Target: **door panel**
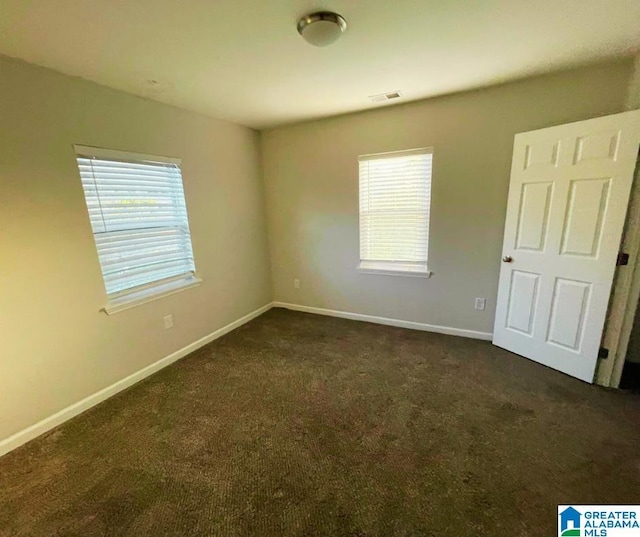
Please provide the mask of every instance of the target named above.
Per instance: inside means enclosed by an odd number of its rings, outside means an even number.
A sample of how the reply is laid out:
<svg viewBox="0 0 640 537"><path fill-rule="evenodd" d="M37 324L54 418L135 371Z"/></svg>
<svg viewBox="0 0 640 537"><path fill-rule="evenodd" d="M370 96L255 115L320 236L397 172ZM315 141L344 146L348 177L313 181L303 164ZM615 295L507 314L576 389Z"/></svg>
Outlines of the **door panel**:
<svg viewBox="0 0 640 537"><path fill-rule="evenodd" d="M520 332L527 335L532 335L534 314L535 313L538 285L540 276L536 274L518 271L513 270L512 275L509 305L507 317L507 328Z"/></svg>
<svg viewBox="0 0 640 537"><path fill-rule="evenodd" d="M579 255L597 258L605 212L608 205L610 178L590 179L572 180L570 186L569 200L566 213L561 250L561 255Z"/></svg>
<svg viewBox="0 0 640 537"><path fill-rule="evenodd" d="M525 151L524 165L523 170L529 170L540 171L557 166L560 147L560 140L547 139L541 140L533 144L527 145Z"/></svg>
<svg viewBox="0 0 640 537"><path fill-rule="evenodd" d="M618 144L621 132L618 130L585 136L581 136L577 138L575 155L574 159L574 163L578 163L583 161L608 159L614 161L617 159Z"/></svg>
<svg viewBox="0 0 640 537"><path fill-rule="evenodd" d="M544 249L551 196L553 184L550 182L541 182L537 183L523 183L522 188L519 221L516 243L516 248L529 250L540 251Z"/></svg>
<svg viewBox="0 0 640 537"><path fill-rule="evenodd" d="M558 278L556 279L551 308L551 316L547 341L573 351L579 351L581 343L591 285L587 283Z"/></svg>
<svg viewBox="0 0 640 537"><path fill-rule="evenodd" d="M593 380L606 313L640 140L640 110L519 134L515 138L505 231L500 280L494 334L494 344L589 382Z"/></svg>

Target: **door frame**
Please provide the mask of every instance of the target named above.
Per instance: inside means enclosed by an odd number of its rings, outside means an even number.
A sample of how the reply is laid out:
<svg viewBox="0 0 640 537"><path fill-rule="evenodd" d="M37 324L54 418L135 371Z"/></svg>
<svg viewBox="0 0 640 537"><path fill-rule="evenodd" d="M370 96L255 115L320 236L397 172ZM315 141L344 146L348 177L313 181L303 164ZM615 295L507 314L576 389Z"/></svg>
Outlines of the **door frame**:
<svg viewBox="0 0 640 537"><path fill-rule="evenodd" d="M617 267L614 279L602 341L602 346L609 351L608 358L599 358L596 368L595 383L602 386L614 388L619 387L637 306L640 300L640 153L636 166L620 251L629 254L629 265Z"/></svg>

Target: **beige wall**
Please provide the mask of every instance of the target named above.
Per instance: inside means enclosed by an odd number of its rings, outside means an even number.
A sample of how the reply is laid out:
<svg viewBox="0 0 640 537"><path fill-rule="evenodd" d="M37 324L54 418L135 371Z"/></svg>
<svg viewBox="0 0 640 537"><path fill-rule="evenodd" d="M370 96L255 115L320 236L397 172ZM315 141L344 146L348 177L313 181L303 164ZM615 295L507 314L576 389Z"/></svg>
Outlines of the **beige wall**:
<svg viewBox="0 0 640 537"><path fill-rule="evenodd" d="M628 109L640 109L640 55L637 55L634 64L634 71L629 88L626 105ZM626 358L631 361L636 363L640 362L640 304L639 302L634 319L634 323L628 348Z"/></svg>
<svg viewBox="0 0 640 537"><path fill-rule="evenodd" d="M272 294L261 175L264 170L275 300L488 332L492 326L513 135L518 132L623 110L632 62L618 62L442 98L272 130L259 135L255 131L138 98L0 56L0 440L129 375L271 301ZM105 304L104 290L72 147L74 143L183 158L184 183L197 268L203 285L108 317L99 311ZM361 274L354 269L358 261L357 154L426 146L435 146L430 262L434 276L429 280ZM473 300L477 295L489 298L486 312L473 311ZM161 317L173 313L175 328L164 331ZM301 278L301 289L293 289L294 277Z"/></svg>
<svg viewBox="0 0 640 537"><path fill-rule="evenodd" d="M117 92L77 79L0 57L0 440L105 387L269 302L272 298L261 181L259 134L251 130ZM184 184L197 269L204 283L199 287L110 316L98 312L105 304L105 293L73 150L74 143L182 158ZM162 316L172 313L176 327L164 331Z"/></svg>
<svg viewBox="0 0 640 537"><path fill-rule="evenodd" d="M633 64L630 59L426 101L274 129L261 134L275 300L285 302L486 332L492 332L513 137L519 132L622 111ZM419 147L434 146L434 160L429 268L435 273L430 279L358 274L358 155ZM488 298L486 311L474 311L474 297ZM293 278L301 279L301 289L293 289Z"/></svg>
<svg viewBox="0 0 640 537"><path fill-rule="evenodd" d="M633 73L630 82L627 95L626 104L626 108L630 110L640 109L640 54L635 57Z"/></svg>
<svg viewBox="0 0 640 537"><path fill-rule="evenodd" d="M626 356L626 360L636 363L640 363L640 303L638 303L634 319L634 323L632 329L631 334L628 345Z"/></svg>

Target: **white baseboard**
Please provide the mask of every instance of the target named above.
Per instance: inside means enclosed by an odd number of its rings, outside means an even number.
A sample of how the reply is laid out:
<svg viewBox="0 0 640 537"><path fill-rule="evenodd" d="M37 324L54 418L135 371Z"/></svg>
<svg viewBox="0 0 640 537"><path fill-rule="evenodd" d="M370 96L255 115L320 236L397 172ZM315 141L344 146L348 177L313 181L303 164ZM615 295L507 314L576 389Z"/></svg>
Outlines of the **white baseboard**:
<svg viewBox="0 0 640 537"><path fill-rule="evenodd" d="M485 340L492 340L491 333L428 324L327 309L281 302L272 302L256 310L138 371L28 427L0 441L0 456L5 454L87 410L92 407L182 358L264 313L273 307L278 307L315 314L349 319L405 328Z"/></svg>
<svg viewBox="0 0 640 537"><path fill-rule="evenodd" d="M484 332L415 322L348 312L320 308L302 305L279 302L273 302L273 307L278 307L298 311L322 315L349 319L354 320L424 331L484 340L492 340L493 334L489 332Z"/></svg>
<svg viewBox="0 0 640 537"><path fill-rule="evenodd" d="M192 352L235 329L272 308L272 302L262 307L161 359L154 363L75 403L36 423L0 441L0 456L1 456L35 438L138 382L167 366L186 356Z"/></svg>

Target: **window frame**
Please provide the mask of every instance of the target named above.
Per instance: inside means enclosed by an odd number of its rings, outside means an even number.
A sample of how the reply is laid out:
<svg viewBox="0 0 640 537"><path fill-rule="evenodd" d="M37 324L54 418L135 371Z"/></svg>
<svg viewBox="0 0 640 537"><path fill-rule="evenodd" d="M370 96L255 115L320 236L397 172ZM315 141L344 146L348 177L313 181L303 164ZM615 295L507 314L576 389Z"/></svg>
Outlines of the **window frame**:
<svg viewBox="0 0 640 537"><path fill-rule="evenodd" d="M192 288L201 284L202 280L196 275L194 262L194 272L174 276L153 281L128 289L109 294L107 293L102 264L98 258L106 301L103 311L109 315ZM142 163L174 164L179 168L187 216L187 223L189 223L188 207L186 209L186 195L184 195L184 183L181 166L182 161L178 158L109 149L77 144L73 144L77 172L81 176L77 158L109 160ZM92 225L90 223L96 256L98 252ZM189 239L192 252L193 250L193 243L189 229ZM86 204L87 198L83 188L83 195Z"/></svg>
<svg viewBox="0 0 640 537"><path fill-rule="evenodd" d="M359 262L356 268L358 272L367 274L397 276L417 278L430 278L432 274L428 267L429 255L431 208L431 199L433 175L433 169L434 147L423 147L413 149L358 155L358 166L362 161L381 160L403 156L420 155L431 155L431 173L428 179L429 185L429 207L427 217L428 232L427 237L427 262L415 262L361 259L361 221L362 213L360 202L362 178L358 169L358 214Z"/></svg>

